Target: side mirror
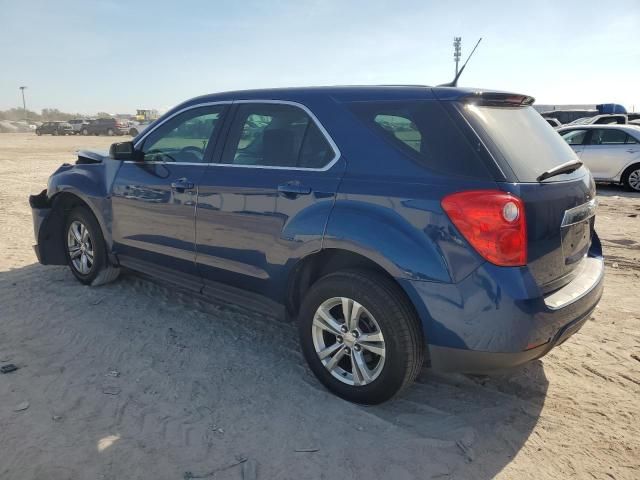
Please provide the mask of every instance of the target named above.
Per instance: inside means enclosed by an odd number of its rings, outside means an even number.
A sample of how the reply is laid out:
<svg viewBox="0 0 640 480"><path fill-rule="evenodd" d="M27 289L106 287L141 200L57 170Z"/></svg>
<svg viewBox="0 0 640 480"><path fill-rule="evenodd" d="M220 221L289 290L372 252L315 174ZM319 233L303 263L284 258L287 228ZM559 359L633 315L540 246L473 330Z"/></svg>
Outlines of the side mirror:
<svg viewBox="0 0 640 480"><path fill-rule="evenodd" d="M110 146L109 155L111 159L124 161L128 160L137 161L142 161L142 152L135 150L133 143L129 141L130 142L123 142L115 143Z"/></svg>

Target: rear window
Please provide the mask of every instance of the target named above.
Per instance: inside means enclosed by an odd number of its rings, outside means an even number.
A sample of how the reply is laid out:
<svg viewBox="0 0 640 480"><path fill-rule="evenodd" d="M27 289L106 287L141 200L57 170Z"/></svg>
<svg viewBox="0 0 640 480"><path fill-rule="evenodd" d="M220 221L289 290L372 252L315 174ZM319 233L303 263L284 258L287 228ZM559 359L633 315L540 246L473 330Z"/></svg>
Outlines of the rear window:
<svg viewBox="0 0 640 480"><path fill-rule="evenodd" d="M409 101L353 102L349 106L354 114L375 132L404 153L427 168L443 174L486 179L490 176L483 159L479 157L474 148L447 112L438 101L428 100Z"/></svg>
<svg viewBox="0 0 640 480"><path fill-rule="evenodd" d="M570 146L545 120L533 107L500 107L465 104L460 106L461 111L477 132L481 135L499 163L510 167L519 182L536 182L539 175L552 168L577 158ZM583 172L571 174L565 174L554 177L546 181L561 181L581 175Z"/></svg>

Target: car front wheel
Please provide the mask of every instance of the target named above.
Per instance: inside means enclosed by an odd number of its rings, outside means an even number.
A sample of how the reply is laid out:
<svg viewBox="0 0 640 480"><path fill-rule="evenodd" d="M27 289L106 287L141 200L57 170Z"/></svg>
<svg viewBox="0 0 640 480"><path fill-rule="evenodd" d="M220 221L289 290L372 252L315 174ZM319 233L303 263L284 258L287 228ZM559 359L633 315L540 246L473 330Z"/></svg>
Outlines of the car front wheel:
<svg viewBox="0 0 640 480"><path fill-rule="evenodd" d="M354 270L346 270L327 275L313 285L304 299L299 316L299 332L303 353L313 373L328 389L346 400L364 404L377 404L387 400L412 383L422 367L424 355L424 343L418 319L399 287L385 276L373 272Z"/></svg>
<svg viewBox="0 0 640 480"><path fill-rule="evenodd" d="M85 207L80 206L72 210L66 220L64 243L67 262L73 274L81 283L96 286L114 280L118 275L119 269L110 265L107 258L105 244L101 230L97 221L91 212Z"/></svg>

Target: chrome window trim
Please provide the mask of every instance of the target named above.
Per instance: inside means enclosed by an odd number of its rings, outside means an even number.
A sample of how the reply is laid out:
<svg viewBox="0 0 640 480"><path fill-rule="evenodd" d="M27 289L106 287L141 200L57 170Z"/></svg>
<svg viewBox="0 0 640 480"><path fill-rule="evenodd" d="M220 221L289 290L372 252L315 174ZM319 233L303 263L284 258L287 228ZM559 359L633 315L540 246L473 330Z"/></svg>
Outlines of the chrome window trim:
<svg viewBox="0 0 640 480"><path fill-rule="evenodd" d="M156 164L179 165L194 166L201 165L215 167L246 168L259 169L301 171L326 171L332 168L338 161L341 157L341 153L337 145L322 124L311 110L305 105L298 102L285 100L252 99L240 100L211 102L201 103L186 107L174 113L144 133L142 137L134 144L134 148L138 148L148 135L167 122L176 116L186 111L197 108L209 106L239 104L277 104L294 106L304 111L315 124L331 147L334 152L334 158L323 167L318 168L275 166L253 165L241 165L206 162L168 162L158 161L142 162L146 164ZM143 163L128 160L123 163Z"/></svg>

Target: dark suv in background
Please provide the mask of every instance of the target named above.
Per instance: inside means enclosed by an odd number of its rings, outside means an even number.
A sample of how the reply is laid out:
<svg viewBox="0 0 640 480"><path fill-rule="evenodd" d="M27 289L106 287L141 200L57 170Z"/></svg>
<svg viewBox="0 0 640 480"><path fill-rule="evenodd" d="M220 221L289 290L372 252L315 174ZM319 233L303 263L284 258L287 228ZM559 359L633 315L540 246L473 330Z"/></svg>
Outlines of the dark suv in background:
<svg viewBox="0 0 640 480"><path fill-rule="evenodd" d="M105 135L110 136L127 134L129 129L126 123L114 118L98 118L100 119L90 120L87 124L82 127L81 131L82 135Z"/></svg>
<svg viewBox="0 0 640 480"><path fill-rule="evenodd" d="M54 121L50 122L43 122L40 126L36 128L35 132L37 135L50 134L55 136L60 135L70 135L74 134L72 125L66 122L58 121Z"/></svg>
<svg viewBox="0 0 640 480"><path fill-rule="evenodd" d="M113 144L109 156L82 151L75 165L63 165L51 176L47 190L31 198L39 262L46 264L67 264L80 283L96 285L115 279L121 266L151 275L207 296L281 314L295 320L304 356L321 383L346 400L378 404L412 383L423 365L445 371L484 373L516 366L543 356L582 327L602 296L604 267L600 243L594 227L596 205L594 180L567 144L531 106L533 98L518 94L439 87L384 86L281 89L223 93L195 98L172 109L131 142Z"/></svg>

